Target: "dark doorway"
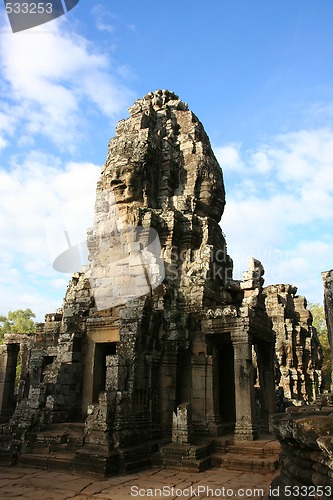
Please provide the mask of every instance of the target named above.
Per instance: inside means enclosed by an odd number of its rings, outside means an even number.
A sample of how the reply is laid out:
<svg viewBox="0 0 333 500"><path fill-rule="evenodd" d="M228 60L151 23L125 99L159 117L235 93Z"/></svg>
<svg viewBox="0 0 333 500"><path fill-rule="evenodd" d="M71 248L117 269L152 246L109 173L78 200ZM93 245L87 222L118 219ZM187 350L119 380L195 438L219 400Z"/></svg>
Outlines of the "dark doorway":
<svg viewBox="0 0 333 500"><path fill-rule="evenodd" d="M105 391L106 385L106 357L110 355L116 355L116 342L111 342L109 343L96 343L95 346L94 367L93 384L93 403L98 403L98 398L100 393Z"/></svg>
<svg viewBox="0 0 333 500"><path fill-rule="evenodd" d="M231 343L224 343L219 346L218 352L219 374L219 396L220 394L219 406L220 414L225 433L233 432L234 430L236 416L235 405L235 392L234 369L234 350Z"/></svg>

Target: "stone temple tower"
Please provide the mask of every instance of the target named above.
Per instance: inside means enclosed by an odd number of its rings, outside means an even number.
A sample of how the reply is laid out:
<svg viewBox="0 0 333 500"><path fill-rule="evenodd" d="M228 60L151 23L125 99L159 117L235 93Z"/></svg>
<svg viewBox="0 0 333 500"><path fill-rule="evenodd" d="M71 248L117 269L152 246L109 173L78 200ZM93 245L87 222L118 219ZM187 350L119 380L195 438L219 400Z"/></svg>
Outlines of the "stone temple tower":
<svg viewBox="0 0 333 500"><path fill-rule="evenodd" d="M222 173L202 125L196 117L179 98L169 91L159 91L136 102L130 110L130 118L119 123L114 137L110 142L107 158L98 183L94 226L88 233L88 245L91 260L90 277L94 299L86 321L89 343L87 350L89 363L95 358L99 350L114 348L106 358L116 364L112 376L113 390L121 395L121 402L113 401L113 440L118 445L154 435L170 434L173 412L180 403L191 400L191 348L195 335L200 335L200 315L204 308L212 307L227 302L225 286L232 273L232 262L227 253L225 239L219 225L225 203L225 194ZM119 272L112 272L108 267L110 259L104 257L112 247L114 259L115 234L126 233L137 227L144 228L131 239L145 247L148 243L145 229L154 229L158 234L164 269L164 282L149 292L135 298L130 296L135 284L130 274L125 277ZM99 310L103 304L107 306L111 287L118 282L117 290L128 290L128 295L119 307ZM103 342L95 342L96 336L113 317L117 317L118 333L104 333ZM87 381L83 396L83 412L94 398L94 389ZM159 276L154 276L154 265L158 275L161 271L154 260L148 267L151 282L157 281ZM198 428L206 428L206 421L197 421ZM106 277L111 272L111 284ZM87 372L94 373L94 365ZM89 418L93 422L94 409ZM89 386L92 393L86 392Z"/></svg>
<svg viewBox="0 0 333 500"><path fill-rule="evenodd" d="M74 274L68 286L62 309L46 316L29 345L29 356L23 374L17 404L7 427L4 449L14 460L38 462L35 442L50 444L56 435L68 449L68 458L62 460L76 470L86 469L105 474L149 463L152 452L168 440L181 444L232 432L236 441L254 440L260 431L268 431L268 416L275 410L274 356L275 333L265 307L264 270L260 262L253 258L242 280L233 280L233 265L220 224L225 204L225 193L222 172L201 122L176 95L166 90L159 90L140 99L129 109L130 117L119 122L97 185L94 226L88 230L87 244L90 263L83 271Z"/></svg>

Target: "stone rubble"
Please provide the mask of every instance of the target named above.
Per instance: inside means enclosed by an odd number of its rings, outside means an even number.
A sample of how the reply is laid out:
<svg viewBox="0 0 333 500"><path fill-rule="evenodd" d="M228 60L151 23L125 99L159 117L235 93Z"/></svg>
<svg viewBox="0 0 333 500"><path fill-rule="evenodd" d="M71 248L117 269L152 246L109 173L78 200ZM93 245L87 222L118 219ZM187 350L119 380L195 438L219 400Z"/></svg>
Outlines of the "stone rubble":
<svg viewBox="0 0 333 500"><path fill-rule="evenodd" d="M274 480L271 486L274 491L280 491L279 496L269 497L284 500L290 497L290 492L301 491L303 499L330 500L333 496L333 393L318 395L315 405L299 408L288 408L286 414L278 414L271 417L271 423L270 427L281 443L281 473ZM333 270L322 273L324 289L324 299L326 319L329 340L332 347L333 303L332 299L333 281ZM302 320L302 314L298 315ZM303 320L305 315L303 310Z"/></svg>

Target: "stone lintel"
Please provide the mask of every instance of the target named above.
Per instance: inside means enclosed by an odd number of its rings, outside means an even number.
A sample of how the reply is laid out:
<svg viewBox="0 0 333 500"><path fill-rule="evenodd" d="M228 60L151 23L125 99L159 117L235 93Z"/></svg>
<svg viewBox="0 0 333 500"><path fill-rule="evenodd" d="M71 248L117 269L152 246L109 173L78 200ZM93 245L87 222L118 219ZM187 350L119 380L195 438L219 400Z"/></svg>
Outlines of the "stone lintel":
<svg viewBox="0 0 333 500"><path fill-rule="evenodd" d="M120 338L119 325L119 318L93 318L87 322L87 335L89 339L96 343L100 343L119 342Z"/></svg>
<svg viewBox="0 0 333 500"><path fill-rule="evenodd" d="M120 338L119 330L118 326L113 328L97 329L96 330L92 329L87 333L88 336L93 342L98 343L104 343L119 342Z"/></svg>
<svg viewBox="0 0 333 500"><path fill-rule="evenodd" d="M26 344L31 342L31 337L26 334L18 334L8 333L4 335L4 344L19 344L24 343Z"/></svg>

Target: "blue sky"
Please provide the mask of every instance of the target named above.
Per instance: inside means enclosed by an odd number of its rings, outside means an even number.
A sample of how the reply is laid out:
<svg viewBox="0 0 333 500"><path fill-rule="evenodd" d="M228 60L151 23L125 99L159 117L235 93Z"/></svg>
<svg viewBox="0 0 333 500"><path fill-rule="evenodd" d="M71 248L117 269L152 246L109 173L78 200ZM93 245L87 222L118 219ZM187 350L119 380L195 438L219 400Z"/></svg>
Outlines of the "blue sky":
<svg viewBox="0 0 333 500"><path fill-rule="evenodd" d="M333 268L333 124L333 1L283 0L189 1L161 3L150 1L81 1L65 16L37 28L12 35L3 7L1 11L0 48L0 315L14 309L29 307L37 313L39 319L61 305L69 277L52 270L52 261L63 245L61 230L66 227L74 244L85 238L86 228L92 223L95 185L118 120L128 116L127 108L138 98L158 88L168 88L180 96L197 115L204 125L223 170L227 194L227 206L221 223L235 267L235 278L240 278L251 256L260 258L266 270L266 283L292 283L312 302L322 302L321 271Z"/></svg>

